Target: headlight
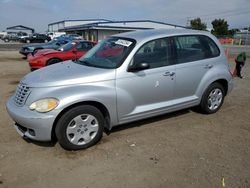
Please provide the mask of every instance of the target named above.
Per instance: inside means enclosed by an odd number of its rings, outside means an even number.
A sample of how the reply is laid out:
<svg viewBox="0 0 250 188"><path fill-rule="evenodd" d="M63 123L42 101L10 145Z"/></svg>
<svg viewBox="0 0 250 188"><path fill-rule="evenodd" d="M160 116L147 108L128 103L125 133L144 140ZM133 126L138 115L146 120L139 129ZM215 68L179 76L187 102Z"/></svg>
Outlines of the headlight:
<svg viewBox="0 0 250 188"><path fill-rule="evenodd" d="M54 109L58 106L59 102L57 99L51 98L46 98L44 99L43 99L33 102L29 107L30 110L37 110L35 111L43 113L48 112Z"/></svg>

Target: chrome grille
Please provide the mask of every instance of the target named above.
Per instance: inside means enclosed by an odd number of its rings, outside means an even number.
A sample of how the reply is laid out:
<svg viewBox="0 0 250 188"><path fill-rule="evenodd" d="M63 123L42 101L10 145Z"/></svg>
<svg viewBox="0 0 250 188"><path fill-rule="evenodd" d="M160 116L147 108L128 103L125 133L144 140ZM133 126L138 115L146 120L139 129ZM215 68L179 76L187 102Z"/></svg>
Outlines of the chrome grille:
<svg viewBox="0 0 250 188"><path fill-rule="evenodd" d="M27 98L30 93L30 88L26 85L22 83L20 83L17 87L14 99L16 105L21 106L23 106L24 105Z"/></svg>

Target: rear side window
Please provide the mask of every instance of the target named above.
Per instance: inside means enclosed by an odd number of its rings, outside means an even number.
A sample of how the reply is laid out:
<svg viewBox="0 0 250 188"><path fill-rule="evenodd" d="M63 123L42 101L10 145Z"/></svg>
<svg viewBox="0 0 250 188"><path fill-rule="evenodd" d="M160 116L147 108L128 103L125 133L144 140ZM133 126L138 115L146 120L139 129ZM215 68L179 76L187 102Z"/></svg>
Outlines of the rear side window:
<svg viewBox="0 0 250 188"><path fill-rule="evenodd" d="M216 57L220 55L220 52L216 44L209 37L201 35L194 35L192 36L180 36L174 37L175 54L176 58L176 63L184 63L201 60L204 59Z"/></svg>

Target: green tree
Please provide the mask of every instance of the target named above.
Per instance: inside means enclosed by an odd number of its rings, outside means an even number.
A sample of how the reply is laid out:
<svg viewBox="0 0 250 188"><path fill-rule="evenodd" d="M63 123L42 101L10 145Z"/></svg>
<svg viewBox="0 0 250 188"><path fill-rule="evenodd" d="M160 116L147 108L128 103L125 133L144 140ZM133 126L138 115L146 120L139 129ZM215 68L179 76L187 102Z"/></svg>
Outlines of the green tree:
<svg viewBox="0 0 250 188"><path fill-rule="evenodd" d="M203 23L200 18L194 18L196 19L192 19L190 22L191 28L197 30L206 30L207 28L207 27L206 23Z"/></svg>
<svg viewBox="0 0 250 188"><path fill-rule="evenodd" d="M229 34L228 27L229 26L226 20L222 19L216 19L214 20L213 20L211 24L213 25L212 33L217 36L229 35L227 34Z"/></svg>

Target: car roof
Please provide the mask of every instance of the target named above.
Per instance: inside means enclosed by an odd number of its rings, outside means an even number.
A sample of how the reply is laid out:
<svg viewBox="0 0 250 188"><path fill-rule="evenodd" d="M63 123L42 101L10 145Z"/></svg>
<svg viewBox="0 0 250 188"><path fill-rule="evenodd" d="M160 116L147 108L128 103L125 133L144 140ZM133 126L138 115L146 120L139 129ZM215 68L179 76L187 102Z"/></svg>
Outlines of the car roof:
<svg viewBox="0 0 250 188"><path fill-rule="evenodd" d="M209 34L209 32L204 31L200 31L188 29L184 29L180 28L181 29L154 29L139 31L130 32L122 33L115 35L112 36L121 37L130 38L134 39L138 42L142 41L149 40L157 38L161 38L169 36L182 35L200 34L210 35Z"/></svg>

